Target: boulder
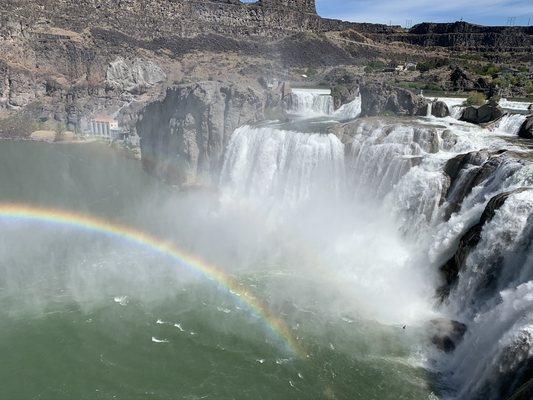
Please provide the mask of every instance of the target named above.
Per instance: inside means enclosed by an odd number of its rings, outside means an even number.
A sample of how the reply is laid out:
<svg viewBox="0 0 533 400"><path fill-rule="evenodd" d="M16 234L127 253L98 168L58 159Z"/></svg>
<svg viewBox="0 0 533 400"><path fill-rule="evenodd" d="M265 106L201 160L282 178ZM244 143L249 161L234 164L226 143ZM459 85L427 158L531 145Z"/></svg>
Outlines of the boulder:
<svg viewBox="0 0 533 400"><path fill-rule="evenodd" d="M533 139L533 115L530 115L522 125L519 131L518 136L525 139Z"/></svg>
<svg viewBox="0 0 533 400"><path fill-rule="evenodd" d="M436 101L432 103L432 108L431 112L433 116L437 117L442 118L450 116L450 112L448 107L447 104L442 101Z"/></svg>
<svg viewBox="0 0 533 400"><path fill-rule="evenodd" d="M457 66L450 75L450 80L452 84L452 88L455 90L462 90L460 91L470 90L474 89L476 85L475 84L473 78L465 71L458 67Z"/></svg>
<svg viewBox="0 0 533 400"><path fill-rule="evenodd" d="M361 82L359 77L342 68L335 68L326 75L324 77L320 83L321 86L325 86L331 88L334 101L334 105L337 110L342 104L346 104L354 100L359 94L359 89Z"/></svg>
<svg viewBox="0 0 533 400"><path fill-rule="evenodd" d="M374 116L390 114L400 115L421 116L425 115L429 101L421 96L416 95L407 89L394 87L381 83L369 83L362 85L360 89L362 104L362 116Z"/></svg>
<svg viewBox="0 0 533 400"><path fill-rule="evenodd" d="M496 104L492 103L488 103L479 107L471 106L465 108L462 115L460 120L471 123L478 124L488 123L496 120L504 115L503 109Z"/></svg>

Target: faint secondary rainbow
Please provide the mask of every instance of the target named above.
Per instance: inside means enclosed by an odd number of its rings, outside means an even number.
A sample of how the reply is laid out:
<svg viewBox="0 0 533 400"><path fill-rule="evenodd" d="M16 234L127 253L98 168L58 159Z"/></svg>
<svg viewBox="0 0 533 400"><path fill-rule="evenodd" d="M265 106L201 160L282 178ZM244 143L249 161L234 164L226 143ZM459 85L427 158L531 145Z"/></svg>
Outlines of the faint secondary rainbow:
<svg viewBox="0 0 533 400"><path fill-rule="evenodd" d="M287 324L272 311L268 307L265 303L252 293L243 289L237 280L218 268L197 257L182 250L173 245L147 233L128 227L108 222L94 217L56 209L43 208L20 204L0 204L0 218L6 218L39 222L72 227L78 229L85 230L119 238L128 242L136 244L171 258L183 267L190 268L217 282L239 299L264 320L270 329L286 343L291 351L301 358L305 358L308 355Z"/></svg>

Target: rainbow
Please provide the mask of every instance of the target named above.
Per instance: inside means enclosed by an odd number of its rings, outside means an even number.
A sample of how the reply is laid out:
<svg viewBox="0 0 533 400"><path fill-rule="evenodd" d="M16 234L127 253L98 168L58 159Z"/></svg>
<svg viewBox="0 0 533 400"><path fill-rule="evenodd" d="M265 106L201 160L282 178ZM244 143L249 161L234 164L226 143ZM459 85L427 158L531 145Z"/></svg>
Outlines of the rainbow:
<svg viewBox="0 0 533 400"><path fill-rule="evenodd" d="M237 280L220 269L191 254L184 251L147 233L90 216L75 213L62 210L37 207L19 204L0 204L0 218L31 221L67 226L72 228L94 232L115 237L171 258L179 265L199 272L206 277L217 282L244 303L255 313L265 321L267 325L288 347L295 354L301 358L305 358L307 353L284 321L271 311L266 304L252 293L243 289Z"/></svg>

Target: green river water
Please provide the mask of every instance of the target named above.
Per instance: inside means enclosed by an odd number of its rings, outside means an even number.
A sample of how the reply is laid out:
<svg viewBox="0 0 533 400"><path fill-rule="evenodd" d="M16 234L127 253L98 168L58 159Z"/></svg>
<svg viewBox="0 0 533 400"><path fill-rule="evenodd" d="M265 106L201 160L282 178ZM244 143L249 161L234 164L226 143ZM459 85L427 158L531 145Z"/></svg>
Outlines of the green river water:
<svg viewBox="0 0 533 400"><path fill-rule="evenodd" d="M342 318L318 312L329 296L318 289L313 280L298 272L300 264L310 262L277 234L264 234L242 212L221 216L215 192L181 193L144 173L139 162L100 144L50 144L26 142L1 142L0 147L0 201L74 211L134 227L170 241L217 264L265 301L287 324L309 354L303 359L294 355L286 343L260 317L229 291L193 270L184 270L170 259L116 238L62 226L0 218L0 399L334 399L432 399L429 373L423 366L420 332L393 325L383 325L350 315ZM284 293L301 293L310 300L295 303ZM242 229L228 228L228 221Z"/></svg>

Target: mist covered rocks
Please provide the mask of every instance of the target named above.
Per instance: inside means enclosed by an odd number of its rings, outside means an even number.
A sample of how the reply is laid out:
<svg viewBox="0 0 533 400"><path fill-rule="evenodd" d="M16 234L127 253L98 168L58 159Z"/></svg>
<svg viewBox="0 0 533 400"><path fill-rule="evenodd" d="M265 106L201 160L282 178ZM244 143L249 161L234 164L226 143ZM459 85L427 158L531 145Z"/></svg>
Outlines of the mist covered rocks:
<svg viewBox="0 0 533 400"><path fill-rule="evenodd" d="M137 126L137 131L141 138L142 161L145 167L156 175L176 184L209 183L218 176L224 150L232 133L238 127L262 119L265 101L263 92L251 88L243 89L234 85L217 82L200 82L177 86L168 90L165 97L161 100L150 104L142 110Z"/></svg>

